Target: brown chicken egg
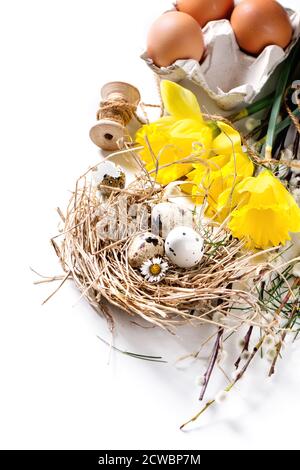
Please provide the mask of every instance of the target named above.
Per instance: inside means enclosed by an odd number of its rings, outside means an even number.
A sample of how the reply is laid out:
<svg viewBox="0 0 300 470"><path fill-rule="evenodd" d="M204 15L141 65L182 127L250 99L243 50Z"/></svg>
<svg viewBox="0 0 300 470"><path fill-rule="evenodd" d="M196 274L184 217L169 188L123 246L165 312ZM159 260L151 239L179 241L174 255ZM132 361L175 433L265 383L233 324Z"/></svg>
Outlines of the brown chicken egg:
<svg viewBox="0 0 300 470"><path fill-rule="evenodd" d="M286 11L276 0L244 0L234 8L231 18L231 23L238 43L241 49L250 54L259 55L267 45L277 45L284 48L290 43L293 33L293 29L290 20Z"/></svg>
<svg viewBox="0 0 300 470"><path fill-rule="evenodd" d="M177 0L176 7L178 11L184 12L192 16L200 25L202 27L210 21L212 21L226 18L230 18L230 14L231 14L234 7L234 0Z"/></svg>
<svg viewBox="0 0 300 470"><path fill-rule="evenodd" d="M188 14L176 11L173 11L165 13L156 20L152 25L149 31L147 41L147 56L152 59L155 64L160 67L166 67L172 64L179 59L193 59L198 61L202 58L204 50L204 42L203 35L198 23Z"/></svg>

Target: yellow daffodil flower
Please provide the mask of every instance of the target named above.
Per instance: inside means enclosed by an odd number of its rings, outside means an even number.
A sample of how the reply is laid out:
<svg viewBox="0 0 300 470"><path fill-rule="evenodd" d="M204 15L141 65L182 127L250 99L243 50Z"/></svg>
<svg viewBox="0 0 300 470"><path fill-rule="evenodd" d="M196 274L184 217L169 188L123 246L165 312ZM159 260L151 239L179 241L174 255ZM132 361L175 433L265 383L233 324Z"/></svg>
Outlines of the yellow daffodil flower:
<svg viewBox="0 0 300 470"><path fill-rule="evenodd" d="M257 177L253 177L254 166L243 146L240 133L224 121L217 121L213 124L204 120L197 99L193 93L175 83L166 80L161 82L161 94L167 115L150 124L142 126L136 134L136 143L142 147L140 154L147 170L158 183L165 185L186 176L188 181L182 185L182 190L191 195L196 204L206 204L206 215L221 222L228 218L228 226L234 237L246 241L247 248L256 249L264 249L286 243L290 238L290 232L300 232L300 210L292 196L277 178L268 170L262 171Z"/></svg>
<svg viewBox="0 0 300 470"><path fill-rule="evenodd" d="M228 225L234 237L245 240L248 248L260 248L265 249L274 246L284 245L290 238L289 232L300 232L300 209L292 196L277 178L269 170L265 170L256 177L250 177L246 178L235 188L233 196L233 203L236 207L231 214L231 218ZM226 197L223 196L223 204L226 204Z"/></svg>
<svg viewBox="0 0 300 470"><path fill-rule="evenodd" d="M221 156L216 156L195 165L193 170L186 175L190 183L188 184L183 184L181 187L183 191L191 195L195 203L200 205L207 201L210 205L214 200L214 196L218 187L221 183L220 178L223 166L229 162L229 156L219 155ZM226 189L225 186L221 191Z"/></svg>
<svg viewBox="0 0 300 470"><path fill-rule="evenodd" d="M190 91L173 82L165 80L161 82L161 93L164 106L169 115L161 118L155 122L141 127L136 134L136 143L144 147L139 154L144 163L147 170L159 184L165 185L184 176L193 169L192 162L196 157L202 158L208 158L212 145L214 132L212 126L204 122L198 102L194 94Z"/></svg>
<svg viewBox="0 0 300 470"><path fill-rule="evenodd" d="M206 161L193 165L195 169L186 176L192 183L187 185L182 185L182 190L192 195L193 199L196 204L203 204L205 200L208 204L206 215L210 217L217 216L217 220L223 220L226 216L226 212L218 207L218 200L220 195L227 190L230 191L240 182L245 178L253 175L254 169L254 165L248 156L243 150L240 134L234 129L224 122L218 121L217 124L221 131L218 137L213 140L212 147L212 151L218 154Z"/></svg>

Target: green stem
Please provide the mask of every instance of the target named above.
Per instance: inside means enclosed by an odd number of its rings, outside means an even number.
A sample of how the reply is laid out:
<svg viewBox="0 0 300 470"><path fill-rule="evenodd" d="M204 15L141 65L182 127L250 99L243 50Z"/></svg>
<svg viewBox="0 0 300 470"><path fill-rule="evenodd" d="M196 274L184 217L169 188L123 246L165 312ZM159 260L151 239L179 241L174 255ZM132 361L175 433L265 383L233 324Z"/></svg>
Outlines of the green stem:
<svg viewBox="0 0 300 470"><path fill-rule="evenodd" d="M287 116L285 119L276 125L274 134L274 138L281 132L293 123L292 122L290 116ZM265 136L257 142L257 143L262 145L266 143L267 139L267 135ZM293 115L297 117L300 117L300 111L299 109L295 109L297 110L293 111Z"/></svg>
<svg viewBox="0 0 300 470"><path fill-rule="evenodd" d="M267 108L271 107L274 97L274 93L271 94L244 108L240 111L239 112L228 117L229 121L236 122L256 113L261 111Z"/></svg>
<svg viewBox="0 0 300 470"><path fill-rule="evenodd" d="M163 360L161 356L154 356L139 354L120 349L112 345L105 340L99 336L97 336L98 339L111 348L115 351L127 356L137 359L143 360L146 361L163 363L167 363L167 361Z"/></svg>
<svg viewBox="0 0 300 470"><path fill-rule="evenodd" d="M270 117L267 134L265 150L265 159L270 160L272 159L273 146L276 132L277 121L281 106L283 97L285 92L292 69L294 63L297 59L299 47L297 45L290 56L286 61L279 77L277 86L275 92L274 104L273 105Z"/></svg>

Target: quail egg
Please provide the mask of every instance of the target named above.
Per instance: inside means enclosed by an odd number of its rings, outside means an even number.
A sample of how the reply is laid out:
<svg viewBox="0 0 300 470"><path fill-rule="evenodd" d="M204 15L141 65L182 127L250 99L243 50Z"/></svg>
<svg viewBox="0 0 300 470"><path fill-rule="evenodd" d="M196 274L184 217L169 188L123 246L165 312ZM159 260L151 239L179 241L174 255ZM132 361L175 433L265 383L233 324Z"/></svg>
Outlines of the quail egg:
<svg viewBox="0 0 300 470"><path fill-rule="evenodd" d="M172 263L181 268L192 268L199 264L203 256L203 247L204 241L200 234L190 227L184 226L179 226L170 231L166 239L165 246L165 253Z"/></svg>
<svg viewBox="0 0 300 470"><path fill-rule="evenodd" d="M146 261L155 257L163 256L164 252L164 242L162 238L149 232L141 233L135 236L131 242L128 249L128 261L131 266L135 268L140 266Z"/></svg>
<svg viewBox="0 0 300 470"><path fill-rule="evenodd" d="M93 178L94 184L97 188L102 194L107 195L111 193L110 188L115 188L122 189L125 187L125 183L126 179L125 174L120 167L116 165L110 161L104 161L98 165L97 169L93 173ZM107 187L103 187L103 185Z"/></svg>

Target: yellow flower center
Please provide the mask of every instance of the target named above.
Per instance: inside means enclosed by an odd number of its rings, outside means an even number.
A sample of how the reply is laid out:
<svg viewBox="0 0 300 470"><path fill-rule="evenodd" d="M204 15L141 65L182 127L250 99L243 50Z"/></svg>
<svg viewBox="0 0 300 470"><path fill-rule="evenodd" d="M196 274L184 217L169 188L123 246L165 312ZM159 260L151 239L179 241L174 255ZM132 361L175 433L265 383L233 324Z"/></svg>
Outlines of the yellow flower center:
<svg viewBox="0 0 300 470"><path fill-rule="evenodd" d="M152 265L151 265L150 269L150 273L155 276L160 274L161 272L161 266L158 264L154 264Z"/></svg>

